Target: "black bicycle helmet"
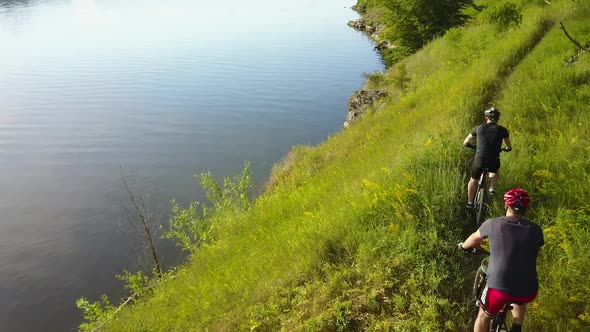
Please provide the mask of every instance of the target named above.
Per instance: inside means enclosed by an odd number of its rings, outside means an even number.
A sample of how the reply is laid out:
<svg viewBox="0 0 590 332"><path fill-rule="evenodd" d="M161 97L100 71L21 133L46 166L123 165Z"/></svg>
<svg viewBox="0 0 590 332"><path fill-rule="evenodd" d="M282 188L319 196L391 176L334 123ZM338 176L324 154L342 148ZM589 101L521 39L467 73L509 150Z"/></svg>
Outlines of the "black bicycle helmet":
<svg viewBox="0 0 590 332"><path fill-rule="evenodd" d="M484 113L486 118L488 118L498 120L500 116L500 110L494 107L492 107L484 111Z"/></svg>

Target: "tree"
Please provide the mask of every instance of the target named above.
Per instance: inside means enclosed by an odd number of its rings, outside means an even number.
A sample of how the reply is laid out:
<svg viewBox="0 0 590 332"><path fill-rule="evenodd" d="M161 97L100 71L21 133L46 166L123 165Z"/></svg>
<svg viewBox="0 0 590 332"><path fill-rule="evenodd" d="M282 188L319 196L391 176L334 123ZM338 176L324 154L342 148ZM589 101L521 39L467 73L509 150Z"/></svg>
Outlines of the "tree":
<svg viewBox="0 0 590 332"><path fill-rule="evenodd" d="M443 33L450 28L464 23L468 17L461 12L465 7L472 5L473 0L383 0L385 5L390 11L389 20L389 24L392 28L391 36L402 49L409 52L415 51L438 35Z"/></svg>
<svg viewBox="0 0 590 332"><path fill-rule="evenodd" d="M154 264L154 272L156 276L160 276L162 272L160 261L155 245L154 235L159 223L159 218L155 218L151 213L149 208L147 195L139 191L132 177L122 174L121 179L121 183L128 199L127 203L121 203L127 214L127 219L132 230L139 239L149 248Z"/></svg>

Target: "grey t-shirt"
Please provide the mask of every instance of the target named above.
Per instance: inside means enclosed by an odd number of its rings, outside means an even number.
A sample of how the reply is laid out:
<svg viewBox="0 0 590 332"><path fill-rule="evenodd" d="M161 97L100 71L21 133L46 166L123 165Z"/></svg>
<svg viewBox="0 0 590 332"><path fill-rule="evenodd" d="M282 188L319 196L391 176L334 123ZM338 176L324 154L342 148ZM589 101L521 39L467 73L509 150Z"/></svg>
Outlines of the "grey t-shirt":
<svg viewBox="0 0 590 332"><path fill-rule="evenodd" d="M488 278L487 282L488 286L514 296L526 296L538 291L538 284L536 266L536 261L540 247L544 245L543 232L539 226L527 220L516 217L500 217L485 221L479 229L481 236L489 238L490 250L490 259L487 272Z"/></svg>

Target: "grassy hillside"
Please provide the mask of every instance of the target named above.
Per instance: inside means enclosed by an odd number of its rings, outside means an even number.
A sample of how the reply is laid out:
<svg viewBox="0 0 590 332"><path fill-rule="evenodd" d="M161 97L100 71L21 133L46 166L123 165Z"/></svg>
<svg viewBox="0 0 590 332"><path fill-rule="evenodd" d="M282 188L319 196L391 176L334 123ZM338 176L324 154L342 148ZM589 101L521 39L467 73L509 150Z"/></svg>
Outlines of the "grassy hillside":
<svg viewBox="0 0 590 332"><path fill-rule="evenodd" d="M463 27L455 28L382 74L373 74L367 83L370 88L383 88L392 92L385 109L370 114L317 147L296 147L272 175L272 187L243 212L225 211L216 214L210 242L194 250L190 262L175 276L132 305L121 310L100 329L107 331L194 331L277 330L334 331L338 330L455 331L469 330L476 310L468 294L477 261L457 251L455 245L474 229L463 209L468 167L472 154L461 146L464 136L481 118L482 111L492 103L503 111L501 121L511 132L514 151L503 156L500 190L523 185L534 196L530 217L544 228L546 239L539 266L541 288L538 300L531 306L526 324L527 330L590 330L590 247L590 145L586 141L590 136L590 53L582 54L576 64L567 67L564 60L575 53L574 47L559 28L558 22L563 22L571 34L581 42L590 42L590 3L581 1L555 0L548 4L542 1L516 1L523 21L507 29L497 25L485 11L471 10L472 19ZM498 5L505 1L480 1L479 5ZM499 198L494 213L502 213Z"/></svg>

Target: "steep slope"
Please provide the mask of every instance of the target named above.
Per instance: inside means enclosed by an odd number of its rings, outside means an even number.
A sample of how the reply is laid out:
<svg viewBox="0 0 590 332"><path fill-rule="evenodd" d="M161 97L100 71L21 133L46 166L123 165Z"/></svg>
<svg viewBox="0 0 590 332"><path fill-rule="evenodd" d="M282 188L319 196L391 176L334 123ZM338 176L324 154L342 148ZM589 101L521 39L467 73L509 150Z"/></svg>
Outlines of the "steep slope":
<svg viewBox="0 0 590 332"><path fill-rule="evenodd" d="M111 331L292 330L390 330L413 331L468 330L474 313L468 289L477 262L455 250L455 244L473 230L462 208L470 153L461 147L462 138L479 119L482 110L492 103L503 110L502 122L511 130L515 151L503 157L501 190L520 185L532 192L534 203L531 218L543 225L547 243L540 260L541 292L531 310L527 326L552 330L590 329L590 288L585 281L590 268L587 243L590 238L590 147L585 140L590 136L587 116L590 111L590 54L583 54L574 66L565 66L564 59L573 54L572 45L556 24L561 20L580 41L590 41L590 4L562 0L549 4L521 0L522 23L504 32L475 13L472 23L452 30L385 73L373 77L368 84L394 92L383 110L366 115L361 121L316 147L294 149L286 168L273 174L275 185L246 212L218 215L214 242L195 251L189 263L176 276L133 305L122 310L102 328ZM402 65L411 80L402 92L398 83Z"/></svg>

